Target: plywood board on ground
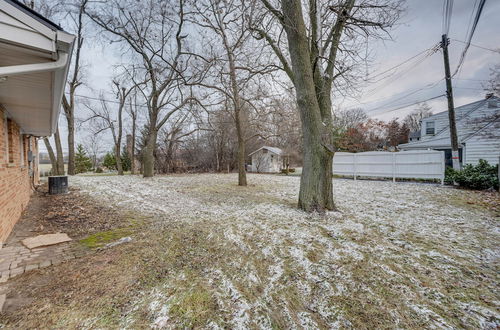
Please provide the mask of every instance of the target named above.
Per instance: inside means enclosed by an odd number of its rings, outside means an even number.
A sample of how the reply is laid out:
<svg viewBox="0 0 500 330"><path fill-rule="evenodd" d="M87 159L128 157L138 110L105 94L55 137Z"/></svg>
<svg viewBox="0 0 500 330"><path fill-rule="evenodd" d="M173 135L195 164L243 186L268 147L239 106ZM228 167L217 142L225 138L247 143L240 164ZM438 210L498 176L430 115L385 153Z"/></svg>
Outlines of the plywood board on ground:
<svg viewBox="0 0 500 330"><path fill-rule="evenodd" d="M53 245L65 242L71 241L71 238L65 233L57 233L55 234L48 234L31 237L22 240L22 242L27 248L32 249L37 247Z"/></svg>

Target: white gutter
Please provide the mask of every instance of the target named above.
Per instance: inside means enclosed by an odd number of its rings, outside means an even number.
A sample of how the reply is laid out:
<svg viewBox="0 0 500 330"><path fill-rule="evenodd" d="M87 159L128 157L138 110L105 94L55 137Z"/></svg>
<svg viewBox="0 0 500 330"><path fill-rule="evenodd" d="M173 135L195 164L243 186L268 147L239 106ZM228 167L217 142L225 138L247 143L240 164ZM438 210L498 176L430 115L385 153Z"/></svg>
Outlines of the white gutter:
<svg viewBox="0 0 500 330"><path fill-rule="evenodd" d="M42 72L53 71L64 68L67 64L69 57L67 53L59 52L59 58L55 61L47 62L43 63L29 64L0 67L0 77L5 77L17 75L29 74Z"/></svg>

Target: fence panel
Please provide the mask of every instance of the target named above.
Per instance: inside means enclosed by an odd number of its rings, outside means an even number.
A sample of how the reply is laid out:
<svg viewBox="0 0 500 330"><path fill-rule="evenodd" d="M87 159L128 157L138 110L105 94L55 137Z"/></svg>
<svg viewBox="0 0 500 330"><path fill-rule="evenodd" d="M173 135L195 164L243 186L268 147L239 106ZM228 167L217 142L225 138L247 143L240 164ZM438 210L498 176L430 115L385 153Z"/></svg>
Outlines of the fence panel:
<svg viewBox="0 0 500 330"><path fill-rule="evenodd" d="M381 152L377 151L371 152L353 153L339 152L335 153L333 161L333 174L340 175L352 176L356 179L358 176L371 177L378 177L391 178L395 181L396 178L433 179L439 179L443 184L445 167L444 162L444 152L432 150L417 150L413 151L391 152Z"/></svg>

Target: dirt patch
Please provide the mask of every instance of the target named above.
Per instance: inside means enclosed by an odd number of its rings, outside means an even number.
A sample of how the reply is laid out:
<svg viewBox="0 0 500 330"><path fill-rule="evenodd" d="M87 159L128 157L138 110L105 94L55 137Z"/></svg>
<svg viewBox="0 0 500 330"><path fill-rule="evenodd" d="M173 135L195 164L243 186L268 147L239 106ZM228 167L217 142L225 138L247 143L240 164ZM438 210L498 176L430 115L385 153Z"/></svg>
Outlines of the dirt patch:
<svg viewBox="0 0 500 330"><path fill-rule="evenodd" d="M94 233L110 230L119 226L123 225L123 218L132 217L130 213L119 212L115 209L110 208L98 203L87 195L81 194L77 188L71 187L68 194L54 195L48 194L48 187L45 183L34 193L27 208L24 212L21 219L16 225L16 231L19 236L34 236L40 234L62 232L67 233L72 239L80 239Z"/></svg>
<svg viewBox="0 0 500 330"><path fill-rule="evenodd" d="M45 184L34 193L26 210L8 240L8 245L15 244L24 237L57 232L64 232L74 239L71 243L72 248L82 252L77 259L63 259L57 264L44 268L30 270L9 280L0 286L1 293L6 294L7 298L0 319L0 327L15 328L67 328L79 323L81 319L88 319L95 316L99 317L101 326L106 327L115 310L120 310L120 304L126 305L131 297L128 292L133 288L137 291L138 279L141 275L144 253L147 249L143 247L138 234L146 218L129 211L123 212L119 209L106 206L73 188L66 195L49 195ZM131 236L135 239L130 243L102 250L94 249L124 236ZM138 248L144 252L138 254Z"/></svg>

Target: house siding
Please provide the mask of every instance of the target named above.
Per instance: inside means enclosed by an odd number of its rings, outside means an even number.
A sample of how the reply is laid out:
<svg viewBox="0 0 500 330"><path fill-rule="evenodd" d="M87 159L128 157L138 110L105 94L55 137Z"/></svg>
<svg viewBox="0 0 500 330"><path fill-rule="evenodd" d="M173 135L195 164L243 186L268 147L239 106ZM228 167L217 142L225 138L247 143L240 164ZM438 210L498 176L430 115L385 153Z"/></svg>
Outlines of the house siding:
<svg viewBox="0 0 500 330"><path fill-rule="evenodd" d="M499 160L500 152L500 137L497 139L482 140L481 137L474 137L468 140L466 144L465 151L465 163L474 165L478 164L479 160L482 159L487 160L489 164L494 165L498 164Z"/></svg>
<svg viewBox="0 0 500 330"><path fill-rule="evenodd" d="M15 224L19 219L22 213L29 201L32 191L30 172L28 157L28 150L31 149L34 156L38 154L37 140L33 137L28 137L21 134L19 126L13 121L7 119L4 111L0 107L0 243L5 242ZM32 165L35 176L35 183L38 183L38 170L37 161L35 160Z"/></svg>
<svg viewBox="0 0 500 330"><path fill-rule="evenodd" d="M275 173L280 172L281 168L281 156L280 156L269 151L265 154L262 149L252 155L252 171L262 173Z"/></svg>
<svg viewBox="0 0 500 330"><path fill-rule="evenodd" d="M500 123L498 120L500 117L500 109L498 105L499 98L495 98L491 99L485 99L456 108L456 113L457 129L459 144L459 148L463 148L463 164L477 164L480 159L485 159L491 164L497 164L500 151ZM433 121L435 124L435 135L422 135L421 141L413 141L409 143L400 145L401 150L432 149L442 150L451 148L448 116L448 112L444 111L422 120L422 132L425 133L427 122ZM495 103L492 107L489 104L490 100Z"/></svg>

